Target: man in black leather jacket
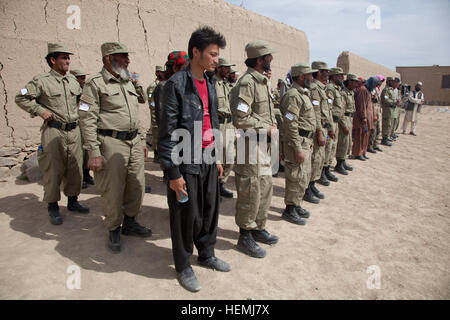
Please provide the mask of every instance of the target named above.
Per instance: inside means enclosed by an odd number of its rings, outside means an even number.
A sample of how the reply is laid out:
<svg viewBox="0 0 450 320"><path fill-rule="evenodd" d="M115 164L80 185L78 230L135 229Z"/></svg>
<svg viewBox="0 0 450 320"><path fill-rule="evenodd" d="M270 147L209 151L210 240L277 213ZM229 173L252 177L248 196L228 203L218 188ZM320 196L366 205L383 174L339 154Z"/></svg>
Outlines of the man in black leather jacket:
<svg viewBox="0 0 450 320"><path fill-rule="evenodd" d="M161 162L168 176L167 195L170 214L170 223L173 254L178 280L183 287L192 292L199 291L201 287L191 267L190 262L194 243L198 251L198 263L202 266L225 272L230 271L231 267L225 262L215 257L214 250L216 239L219 208L219 179L223 172L222 165L216 161L214 154L220 147L220 142L212 136L212 130L219 130L217 110L217 99L214 84L204 71L213 71L218 62L220 48L224 48L226 44L224 37L209 27L202 27L193 32L189 41L189 51L190 65L169 78L163 88L161 122L158 148ZM180 142L179 138L172 140L173 134L184 137ZM183 145L180 153L179 145Z"/></svg>

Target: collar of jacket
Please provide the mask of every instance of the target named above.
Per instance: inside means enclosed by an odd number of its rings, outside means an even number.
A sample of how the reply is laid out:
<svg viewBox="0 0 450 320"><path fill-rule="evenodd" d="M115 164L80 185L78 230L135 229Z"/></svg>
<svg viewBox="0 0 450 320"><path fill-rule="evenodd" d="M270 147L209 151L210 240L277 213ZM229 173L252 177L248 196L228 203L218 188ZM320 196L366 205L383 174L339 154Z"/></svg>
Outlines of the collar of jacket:
<svg viewBox="0 0 450 320"><path fill-rule="evenodd" d="M191 84L193 88L193 90L199 99L203 106L203 102L200 96L194 81L195 79L192 73L191 69L190 64L183 70L179 72L186 72L187 77L190 79ZM211 87L212 85L212 79L214 78L209 78L205 72L204 74L204 81L206 81L208 93L208 95L209 109L211 114L211 106L213 102L213 98L212 89L216 89Z"/></svg>
<svg viewBox="0 0 450 320"><path fill-rule="evenodd" d="M316 79L314 79L314 84L315 82L317 86L322 89L325 89L325 84L324 84L320 81Z"/></svg>
<svg viewBox="0 0 450 320"><path fill-rule="evenodd" d="M256 70L250 67L249 67L247 71L251 76L255 78L256 81L260 83L267 84L268 80L269 79L262 74Z"/></svg>
<svg viewBox="0 0 450 320"><path fill-rule="evenodd" d="M217 76L217 75L216 73L213 77L216 81L216 82L220 84L225 84L225 82L226 84L225 79L219 79L221 78Z"/></svg>
<svg viewBox="0 0 450 320"><path fill-rule="evenodd" d="M297 82L293 82L295 83L291 86L296 89L302 94L308 94L308 91L310 91L306 88L301 87Z"/></svg>
<svg viewBox="0 0 450 320"><path fill-rule="evenodd" d="M50 73L50 75L54 76L58 82L62 82L60 81L64 80L68 81L67 74L65 75L64 76L59 73L53 69L51 69L49 73Z"/></svg>
<svg viewBox="0 0 450 320"><path fill-rule="evenodd" d="M110 80L112 80L118 83L122 82L121 81L121 79L118 79L111 74L104 66L101 71L101 73L105 83L109 83Z"/></svg>

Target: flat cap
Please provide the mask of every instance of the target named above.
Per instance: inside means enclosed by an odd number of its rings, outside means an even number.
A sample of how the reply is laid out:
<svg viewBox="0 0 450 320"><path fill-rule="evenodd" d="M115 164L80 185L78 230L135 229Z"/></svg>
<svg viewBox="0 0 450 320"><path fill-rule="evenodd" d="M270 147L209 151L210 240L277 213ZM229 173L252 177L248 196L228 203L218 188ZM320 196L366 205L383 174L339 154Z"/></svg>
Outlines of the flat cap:
<svg viewBox="0 0 450 320"><path fill-rule="evenodd" d="M313 61L311 67L312 69L321 70L326 70L330 71L330 69L328 67L327 63L320 61Z"/></svg>
<svg viewBox="0 0 450 320"><path fill-rule="evenodd" d="M399 77L395 77L394 80L394 81L398 82L402 82L401 81Z"/></svg>
<svg viewBox="0 0 450 320"><path fill-rule="evenodd" d="M89 73L85 73L83 70L79 69L72 69L74 70L70 70L70 73L74 75L76 77L89 75L87 74Z"/></svg>
<svg viewBox="0 0 450 320"><path fill-rule="evenodd" d="M395 79L393 77L389 76L386 78L386 81L392 81Z"/></svg>
<svg viewBox="0 0 450 320"><path fill-rule="evenodd" d="M223 57L219 57L218 66L219 67L228 67L235 66L235 64L231 64L227 59Z"/></svg>
<svg viewBox="0 0 450 320"><path fill-rule="evenodd" d="M291 67L291 76L293 77L311 73L316 72L319 70L313 69L308 65L304 64L296 64Z"/></svg>
<svg viewBox="0 0 450 320"><path fill-rule="evenodd" d="M118 42L105 42L107 43L103 43L101 46L102 57L109 55L123 53L134 53L130 51L129 51L127 47L125 45Z"/></svg>
<svg viewBox="0 0 450 320"><path fill-rule="evenodd" d="M349 80L355 81L359 81L358 76L355 74L350 73L348 74L347 75L347 80L351 81Z"/></svg>
<svg viewBox="0 0 450 320"><path fill-rule="evenodd" d="M57 42L48 42L48 54L54 53L55 52L73 54L63 43Z"/></svg>
<svg viewBox="0 0 450 320"><path fill-rule="evenodd" d="M155 68L155 72L162 71L160 72L164 72L164 67L163 67L159 65L158 64Z"/></svg>
<svg viewBox="0 0 450 320"><path fill-rule="evenodd" d="M262 40L258 40L250 42L246 45L245 49L248 58L255 58L270 54L277 52L278 51L273 48L269 47L268 43L266 41Z"/></svg>
<svg viewBox="0 0 450 320"><path fill-rule="evenodd" d="M233 67L231 67L230 71L230 75L231 73L235 73L239 71Z"/></svg>
<svg viewBox="0 0 450 320"><path fill-rule="evenodd" d="M421 83L420 81L415 84L418 85L422 86L423 85L422 82Z"/></svg>
<svg viewBox="0 0 450 320"><path fill-rule="evenodd" d="M340 74L344 75L346 73L344 73L342 68L338 67L334 68L331 68L330 71L329 75L331 76L332 75L342 75Z"/></svg>

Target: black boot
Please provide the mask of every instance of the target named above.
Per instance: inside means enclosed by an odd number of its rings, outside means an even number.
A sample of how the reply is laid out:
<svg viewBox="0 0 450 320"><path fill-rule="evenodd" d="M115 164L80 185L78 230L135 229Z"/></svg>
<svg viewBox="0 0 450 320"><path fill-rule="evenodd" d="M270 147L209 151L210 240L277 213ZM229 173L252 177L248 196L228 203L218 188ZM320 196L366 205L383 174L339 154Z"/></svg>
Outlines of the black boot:
<svg viewBox="0 0 450 320"><path fill-rule="evenodd" d="M320 179L317 181L318 183L325 186L329 186L330 185L330 181L328 180L326 175L325 172L325 166L322 171Z"/></svg>
<svg viewBox="0 0 450 320"><path fill-rule="evenodd" d="M220 194L222 197L229 198L233 198L233 193L225 188L224 183L220 183Z"/></svg>
<svg viewBox="0 0 450 320"><path fill-rule="evenodd" d="M310 182L309 187L309 188L314 196L320 199L324 199L325 197L325 195L318 190L315 185L315 182Z"/></svg>
<svg viewBox="0 0 450 320"><path fill-rule="evenodd" d="M373 149L379 152L383 152L383 150L378 146L377 146Z"/></svg>
<svg viewBox="0 0 450 320"><path fill-rule="evenodd" d="M63 221L60 215L59 214L59 207L57 202L52 202L54 203L48 203L48 208L49 218L50 222L54 225L59 225L63 223Z"/></svg>
<svg viewBox="0 0 450 320"><path fill-rule="evenodd" d="M120 233L121 227L119 226L114 230L109 232L109 239L108 246L110 250L114 253L117 253L121 251Z"/></svg>
<svg viewBox="0 0 450 320"><path fill-rule="evenodd" d="M352 167L346 163L346 160L343 160L343 165L344 169L348 170L349 171L353 171L353 167Z"/></svg>
<svg viewBox="0 0 450 320"><path fill-rule="evenodd" d="M383 138L381 142L382 145L391 146L392 146L392 143L387 139L389 138Z"/></svg>
<svg viewBox="0 0 450 320"><path fill-rule="evenodd" d="M94 185L94 180L90 175L90 170L88 169L83 169L83 182L86 182L86 184Z"/></svg>
<svg viewBox="0 0 450 320"><path fill-rule="evenodd" d="M304 200L311 203L318 204L320 203L319 197L318 199L313 193L311 189L311 182L308 188L307 188L303 197L303 201Z"/></svg>
<svg viewBox="0 0 450 320"><path fill-rule="evenodd" d="M376 152L373 148L369 147L367 150L367 152L373 153L377 153Z"/></svg>
<svg viewBox="0 0 450 320"><path fill-rule="evenodd" d="M78 201L77 196L69 196L68 199L67 209L70 211L76 211L80 213L85 213L83 214L89 213L89 208L79 202Z"/></svg>
<svg viewBox="0 0 450 320"><path fill-rule="evenodd" d="M330 170L330 166L326 166L328 167L324 167L325 173L326 176L328 180L335 182L338 182L338 178L336 176L332 174Z"/></svg>
<svg viewBox="0 0 450 320"><path fill-rule="evenodd" d="M240 236L238 240L237 247L238 250L252 257L257 258L264 258L266 254L266 253L265 249L261 248L255 241L250 230L246 230L241 228L240 231Z"/></svg>
<svg viewBox="0 0 450 320"><path fill-rule="evenodd" d="M291 205L287 205L285 209L282 214L282 218L285 220L294 224L300 225L304 225L306 224L306 220L301 218L298 214L295 206Z"/></svg>
<svg viewBox="0 0 450 320"><path fill-rule="evenodd" d="M152 186L145 186L145 193L151 193L151 189L152 191L151 187Z"/></svg>
<svg viewBox="0 0 450 320"><path fill-rule="evenodd" d="M345 168L344 165L344 160L337 160L337 163L335 167L335 171L339 173L344 175L348 175L348 173Z"/></svg>
<svg viewBox="0 0 450 320"><path fill-rule="evenodd" d="M160 161L159 155L157 150L155 150L154 153L154 157L153 162L157 163L161 162Z"/></svg>
<svg viewBox="0 0 450 320"><path fill-rule="evenodd" d="M135 221L135 217L130 217L125 215L124 218L122 226L122 234L132 236L147 237L151 237L152 235L152 230L149 228L142 226L138 223Z"/></svg>
<svg viewBox="0 0 450 320"><path fill-rule="evenodd" d="M296 206L295 209L300 218L304 218L306 219L310 217L310 215L309 211L308 211L300 206Z"/></svg>
<svg viewBox="0 0 450 320"><path fill-rule="evenodd" d="M270 245L278 243L278 237L269 233L269 232L264 229L265 230L251 230L251 232L252 236L255 241Z"/></svg>

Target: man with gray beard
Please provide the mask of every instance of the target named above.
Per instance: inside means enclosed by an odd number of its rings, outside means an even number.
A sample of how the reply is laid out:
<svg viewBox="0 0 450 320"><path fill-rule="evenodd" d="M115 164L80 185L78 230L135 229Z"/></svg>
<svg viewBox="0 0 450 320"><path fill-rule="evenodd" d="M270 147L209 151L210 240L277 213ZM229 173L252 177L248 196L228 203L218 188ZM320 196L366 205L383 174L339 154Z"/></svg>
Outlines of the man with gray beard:
<svg viewBox="0 0 450 320"><path fill-rule="evenodd" d="M127 68L130 61L128 55L129 51L125 45L117 42L102 43L101 49L104 67L100 72L88 79L83 89L78 112L80 117L84 146L89 155L88 167L94 171L96 184L101 192L106 225L109 230L109 247L112 252L116 253L121 250L120 233L132 236L148 237L152 235L151 230L138 224L135 219L141 208L145 188L144 167L145 135L140 129L139 122L139 103L145 103L146 95L135 74L130 74Z"/></svg>

